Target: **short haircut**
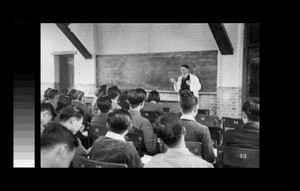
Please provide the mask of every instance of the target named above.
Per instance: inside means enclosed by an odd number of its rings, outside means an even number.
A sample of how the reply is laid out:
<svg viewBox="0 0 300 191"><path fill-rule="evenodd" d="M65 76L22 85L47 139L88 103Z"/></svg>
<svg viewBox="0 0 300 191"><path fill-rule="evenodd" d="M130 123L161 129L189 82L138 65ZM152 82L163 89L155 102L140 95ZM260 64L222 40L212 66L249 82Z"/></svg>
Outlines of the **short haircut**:
<svg viewBox="0 0 300 191"><path fill-rule="evenodd" d="M79 144L77 139L76 137L70 130L63 126L58 123L51 122L53 123L47 123L46 127L41 136L41 149L44 150L52 149L55 145L60 144L66 144L68 147L69 151L73 151L74 148L78 147Z"/></svg>
<svg viewBox="0 0 300 191"><path fill-rule="evenodd" d="M84 96L84 92L80 90L77 90L73 95L74 99L77 100L81 101Z"/></svg>
<svg viewBox="0 0 300 191"><path fill-rule="evenodd" d="M128 91L126 90L127 91L123 91L120 96L120 101L124 101L128 100L128 96L127 95Z"/></svg>
<svg viewBox="0 0 300 191"><path fill-rule="evenodd" d="M128 91L128 95L127 93L129 103L132 108L135 108L144 101L145 97L144 93L140 91L136 90L132 90Z"/></svg>
<svg viewBox="0 0 300 191"><path fill-rule="evenodd" d="M193 94L193 92L188 89L181 89L180 88L179 93L180 98L183 98L184 96Z"/></svg>
<svg viewBox="0 0 300 191"><path fill-rule="evenodd" d="M144 96L144 100L146 100L147 96L147 94L145 90L141 88L137 88L136 91L143 94Z"/></svg>
<svg viewBox="0 0 300 191"><path fill-rule="evenodd" d="M177 115L173 113L165 113L159 117L154 126L154 132L157 136L159 138L168 146L174 146L179 143L178 142L183 133L183 127L178 116L179 115Z"/></svg>
<svg viewBox="0 0 300 191"><path fill-rule="evenodd" d="M70 97L66 95L60 95L59 98L59 100L58 100L56 109L55 109L58 114L63 108L68 106L71 105L71 101L72 101Z"/></svg>
<svg viewBox="0 0 300 191"><path fill-rule="evenodd" d="M189 113L198 105L198 101L197 97L193 96L195 95L189 94L187 94L183 96L180 101L180 105L183 113Z"/></svg>
<svg viewBox="0 0 300 191"><path fill-rule="evenodd" d="M108 113L109 111L112 107L111 104L112 106L112 102L109 96L105 95L107 96L99 97L97 99L97 106L99 110L103 113Z"/></svg>
<svg viewBox="0 0 300 191"><path fill-rule="evenodd" d="M41 103L40 108L41 106L41 112L45 111L49 111L54 119L56 116L56 115L53 105L51 103L47 102L48 103Z"/></svg>
<svg viewBox="0 0 300 191"><path fill-rule="evenodd" d="M180 66L182 67L186 67L184 68L189 69L189 66L186 64L182 65Z"/></svg>
<svg viewBox="0 0 300 191"><path fill-rule="evenodd" d="M46 98L50 99L54 99L57 94L58 96L58 90L56 89L51 89L53 88L49 89L46 93Z"/></svg>
<svg viewBox="0 0 300 191"><path fill-rule="evenodd" d="M147 99L148 102L153 101L159 102L160 100L160 96L158 92L154 90L150 92Z"/></svg>
<svg viewBox="0 0 300 191"><path fill-rule="evenodd" d="M78 91L75 89L70 89L67 94L73 101L75 99L74 94Z"/></svg>
<svg viewBox="0 0 300 191"><path fill-rule="evenodd" d="M243 105L242 111L244 111L245 112L247 116L250 121L257 121L255 122L259 121L259 112L260 108L259 97L251 97L246 100L246 101Z"/></svg>
<svg viewBox="0 0 300 191"><path fill-rule="evenodd" d="M114 109L112 112L108 113L108 122L107 120L110 130L113 132L120 134L127 130L129 127L130 129L131 119L132 119L131 116L127 110L123 109Z"/></svg>
<svg viewBox="0 0 300 191"><path fill-rule="evenodd" d="M115 99L119 94L120 96L120 91L117 86L112 86L108 88L107 92L108 96L112 99Z"/></svg>
<svg viewBox="0 0 300 191"><path fill-rule="evenodd" d="M60 113L59 120L64 122L69 120L72 117L76 117L78 119L82 118L84 116L84 112L79 106L71 105L69 106L68 106L62 109Z"/></svg>

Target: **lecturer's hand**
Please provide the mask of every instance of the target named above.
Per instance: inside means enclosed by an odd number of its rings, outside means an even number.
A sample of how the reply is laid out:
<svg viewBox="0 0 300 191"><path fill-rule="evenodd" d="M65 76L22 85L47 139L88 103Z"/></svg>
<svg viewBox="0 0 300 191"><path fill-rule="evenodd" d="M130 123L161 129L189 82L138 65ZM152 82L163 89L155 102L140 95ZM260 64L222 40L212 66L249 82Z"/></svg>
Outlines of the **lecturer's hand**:
<svg viewBox="0 0 300 191"><path fill-rule="evenodd" d="M175 78L170 78L170 81L174 83L176 83L176 82Z"/></svg>

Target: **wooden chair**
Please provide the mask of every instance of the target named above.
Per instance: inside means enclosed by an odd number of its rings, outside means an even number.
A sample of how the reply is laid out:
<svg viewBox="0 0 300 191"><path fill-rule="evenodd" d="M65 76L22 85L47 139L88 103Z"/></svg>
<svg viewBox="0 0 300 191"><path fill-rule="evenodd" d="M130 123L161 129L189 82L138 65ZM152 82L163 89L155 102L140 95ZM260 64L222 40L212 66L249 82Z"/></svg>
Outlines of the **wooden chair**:
<svg viewBox="0 0 300 191"><path fill-rule="evenodd" d="M230 147L221 145L217 147L217 154L218 152L217 159L217 167L220 168L225 167L222 165L225 165L229 167L250 168L259 168L259 150L255 149L248 149L242 148Z"/></svg>
<svg viewBox="0 0 300 191"><path fill-rule="evenodd" d="M208 127L210 132L211 139L212 139L214 143L213 146L214 148L218 148L216 147L221 144L222 140L222 128L220 127Z"/></svg>
<svg viewBox="0 0 300 191"><path fill-rule="evenodd" d="M190 152L196 155L201 156L202 156L202 144L203 143L199 142L185 141L186 146L189 150Z"/></svg>
<svg viewBox="0 0 300 191"><path fill-rule="evenodd" d="M83 168L128 168L127 164L119 163L102 162L98 161L91 160L87 158L83 157L80 157L80 167Z"/></svg>
<svg viewBox="0 0 300 191"><path fill-rule="evenodd" d="M195 118L196 121L208 127L220 127L221 123L221 121L218 116L213 115L209 115L197 114Z"/></svg>
<svg viewBox="0 0 300 191"><path fill-rule="evenodd" d="M206 115L210 115L210 110L208 109L198 109L198 114Z"/></svg>
<svg viewBox="0 0 300 191"><path fill-rule="evenodd" d="M154 111L156 112L152 111L141 111L141 116L145 117L146 118L150 121L151 124L154 124L156 120L160 114L161 113Z"/></svg>
<svg viewBox="0 0 300 191"><path fill-rule="evenodd" d="M105 136L108 130L106 126L100 126L92 125L89 123L87 123L88 136L90 141L90 146L92 146L92 145L96 139L100 136Z"/></svg>
<svg viewBox="0 0 300 191"><path fill-rule="evenodd" d="M233 118L223 117L222 120L223 132L223 136L224 134L226 131L226 130L230 129L241 128L244 124L242 119Z"/></svg>
<svg viewBox="0 0 300 191"><path fill-rule="evenodd" d="M124 136L126 137L124 137L126 141L129 141L133 143L138 152L138 153L140 156L141 157L143 156L142 149L142 145L143 135L138 133L129 132Z"/></svg>
<svg viewBox="0 0 300 191"><path fill-rule="evenodd" d="M168 107L163 107L163 111L166 113L168 113L170 110L170 108Z"/></svg>

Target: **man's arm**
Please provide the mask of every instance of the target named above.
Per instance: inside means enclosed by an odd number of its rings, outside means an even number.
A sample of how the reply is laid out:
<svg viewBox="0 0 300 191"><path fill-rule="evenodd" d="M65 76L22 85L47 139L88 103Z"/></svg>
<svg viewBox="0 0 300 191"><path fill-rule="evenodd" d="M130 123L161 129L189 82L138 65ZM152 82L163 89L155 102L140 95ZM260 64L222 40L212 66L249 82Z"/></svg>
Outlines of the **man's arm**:
<svg viewBox="0 0 300 191"><path fill-rule="evenodd" d="M157 141L157 136L154 134L153 129L150 122L147 120L145 120L142 124L141 129L143 133L144 139L145 144L146 148L147 151L152 154L156 154L158 152L158 148L157 145L158 145Z"/></svg>
<svg viewBox="0 0 300 191"><path fill-rule="evenodd" d="M197 91L201 90L201 84L197 76L194 75L190 75L191 79L191 83L190 87L192 91Z"/></svg>

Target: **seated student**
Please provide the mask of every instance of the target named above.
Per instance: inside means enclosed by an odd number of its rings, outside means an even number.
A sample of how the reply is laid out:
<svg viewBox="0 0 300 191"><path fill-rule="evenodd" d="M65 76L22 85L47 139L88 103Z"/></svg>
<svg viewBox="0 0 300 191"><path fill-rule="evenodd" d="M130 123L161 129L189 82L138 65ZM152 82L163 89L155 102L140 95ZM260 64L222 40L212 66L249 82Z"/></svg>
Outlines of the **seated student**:
<svg viewBox="0 0 300 191"><path fill-rule="evenodd" d="M84 112L79 106L71 105L62 109L60 113L60 118L59 123L68 129L73 132L74 136L83 126L83 120ZM89 152L89 150L86 150L83 146L80 139L77 137L79 144L78 149L77 147L76 152L72 162L72 167L79 167L79 157L83 156L87 156Z"/></svg>
<svg viewBox="0 0 300 191"><path fill-rule="evenodd" d="M213 168L213 165L204 160L200 157L193 154L186 148L185 141L185 135L186 131L184 127L180 122L179 118L176 114L170 113L166 113L159 117L157 122L154 128L154 130L158 137L168 146L168 150L164 153L158 154L152 157L152 159L143 167L190 167L209 168Z"/></svg>
<svg viewBox="0 0 300 191"><path fill-rule="evenodd" d="M180 118L182 114L181 106L180 105L180 101L182 98L184 96L188 94L193 94L193 92L192 92L188 89L182 89L180 90L179 91L179 98L180 98L179 102L175 104L171 107L170 106L170 111L168 112L173 113L174 113L178 115Z"/></svg>
<svg viewBox="0 0 300 191"><path fill-rule="evenodd" d="M112 102L112 110L117 109L121 109L121 108L120 104L119 106L117 102L118 100L120 95L120 91L117 86L112 86L108 88L107 93L110 98L111 98Z"/></svg>
<svg viewBox="0 0 300 191"><path fill-rule="evenodd" d="M58 100L58 90L56 89L51 89L47 91L46 95L47 101L44 102L49 103L47 102L51 103L53 105L54 109L56 109Z"/></svg>
<svg viewBox="0 0 300 191"><path fill-rule="evenodd" d="M120 104L121 108L128 110L129 110L130 106L129 108L128 96L127 95L128 91L125 91L121 93L118 104L119 106Z"/></svg>
<svg viewBox="0 0 300 191"><path fill-rule="evenodd" d="M150 92L147 99L147 102L145 102L144 107L143 106L142 111L152 111L159 112L161 114L165 113L164 112L162 106L159 104L158 103L160 100L160 96L158 92L154 90Z"/></svg>
<svg viewBox="0 0 300 191"><path fill-rule="evenodd" d="M211 163L215 162L215 156L211 139L210 132L207 126L201 124L196 121L195 118L198 112L198 99L192 94L185 94L181 99L180 104L181 102L181 107L183 114L180 118L183 125L186 129L186 132L185 141L189 141L200 142L202 143L202 155L203 159Z"/></svg>
<svg viewBox="0 0 300 191"><path fill-rule="evenodd" d="M71 98L69 96L65 95L61 95L60 94L59 99L57 103L57 106L55 110L56 114L56 117L54 119L55 122L59 122L59 114L62 109L70 105L71 105Z"/></svg>
<svg viewBox="0 0 300 191"><path fill-rule="evenodd" d="M124 137L128 132L128 131L131 126L131 117L127 110L121 109L116 109L108 114L108 131L106 135L98 137L91 148L90 157L91 160L106 162L118 163L122 163L126 164L130 168L142 168L142 163L140 157L136 149L132 143L125 141Z"/></svg>
<svg viewBox="0 0 300 191"><path fill-rule="evenodd" d="M45 90L43 95L41 99L41 103L45 103L48 99L47 96L47 92L51 89L53 88L49 88Z"/></svg>
<svg viewBox="0 0 300 191"><path fill-rule="evenodd" d="M131 132L135 132L139 133L143 135L143 139L142 144L143 152L150 155L153 155L159 152L159 144L157 140L157 138L153 131L153 128L149 120L141 116L140 110L144 105L145 95L143 92L136 90L130 90L127 95L128 95L128 100L130 105L130 109L128 110L132 118L132 122L133 128L129 131Z"/></svg>
<svg viewBox="0 0 300 191"><path fill-rule="evenodd" d="M84 116L83 123L86 127L88 121L89 122L90 122L93 116L93 115L85 103L84 94L85 93L79 90L77 90L73 95L72 105L75 105L79 107L84 111Z"/></svg>
<svg viewBox="0 0 300 191"><path fill-rule="evenodd" d="M242 112L242 119L245 125L241 128L231 130L227 130L224 134L223 139L223 145L227 146L243 148L255 149L259 149L259 98L257 97L252 97L247 100L243 105Z"/></svg>
<svg viewBox="0 0 300 191"><path fill-rule="evenodd" d="M45 128L45 125L49 123L55 116L56 118L56 114L55 112L52 104L50 103L41 103L41 135Z"/></svg>
<svg viewBox="0 0 300 191"><path fill-rule="evenodd" d="M101 113L97 115L91 120L91 124L93 125L100 126L106 126L107 120L108 119L107 114L110 111L112 107L112 102L109 96L105 95L107 96L99 97L98 96L97 102L97 106L101 112Z"/></svg>
<svg viewBox="0 0 300 191"><path fill-rule="evenodd" d="M78 146L78 142L77 139L73 133L69 130L63 126L57 123L49 123L43 133L41 139L41 167L44 168L68 168L75 154L75 151Z"/></svg>

